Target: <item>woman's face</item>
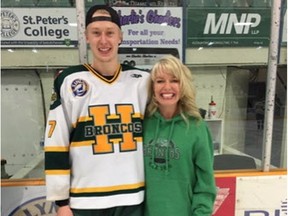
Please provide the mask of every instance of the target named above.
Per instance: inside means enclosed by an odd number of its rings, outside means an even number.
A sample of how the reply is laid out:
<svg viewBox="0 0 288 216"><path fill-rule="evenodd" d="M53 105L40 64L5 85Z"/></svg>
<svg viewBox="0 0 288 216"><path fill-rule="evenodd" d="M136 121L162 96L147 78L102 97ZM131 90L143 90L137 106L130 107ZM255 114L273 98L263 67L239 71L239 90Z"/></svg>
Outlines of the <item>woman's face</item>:
<svg viewBox="0 0 288 216"><path fill-rule="evenodd" d="M167 108L176 110L177 108L177 104L180 98L180 84L179 80L175 77L169 74L164 71L159 71L156 76L156 78L153 84L154 94L155 98L159 105L159 109L163 108L167 109Z"/></svg>

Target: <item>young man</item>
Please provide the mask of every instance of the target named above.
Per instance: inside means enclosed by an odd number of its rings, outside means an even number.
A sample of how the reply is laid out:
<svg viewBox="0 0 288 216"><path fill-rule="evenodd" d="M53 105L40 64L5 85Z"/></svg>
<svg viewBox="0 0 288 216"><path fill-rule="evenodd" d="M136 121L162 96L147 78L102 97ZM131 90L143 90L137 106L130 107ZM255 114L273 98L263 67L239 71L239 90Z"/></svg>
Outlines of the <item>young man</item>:
<svg viewBox="0 0 288 216"><path fill-rule="evenodd" d="M150 74L141 70L120 64L118 57L118 47L122 40L120 20L116 11L110 7L103 5L95 5L88 10L86 17L86 38L93 55L93 61L91 65L87 64L70 67L59 73L54 82L54 91L48 119L45 140L45 163L47 200L55 200L58 207L57 216L103 215L132 216L142 215L142 204L144 197L144 179L142 133L142 122L147 100L146 86Z"/></svg>

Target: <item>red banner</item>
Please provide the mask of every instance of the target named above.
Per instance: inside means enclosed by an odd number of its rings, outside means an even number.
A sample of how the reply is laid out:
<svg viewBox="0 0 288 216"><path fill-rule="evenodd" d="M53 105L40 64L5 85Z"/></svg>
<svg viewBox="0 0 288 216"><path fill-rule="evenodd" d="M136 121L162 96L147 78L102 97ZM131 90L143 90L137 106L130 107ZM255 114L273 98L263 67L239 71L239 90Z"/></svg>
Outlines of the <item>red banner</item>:
<svg viewBox="0 0 288 216"><path fill-rule="evenodd" d="M236 177L223 177L221 178L216 178L217 191L217 195L214 206L213 216L234 216L235 214L235 207L236 187Z"/></svg>

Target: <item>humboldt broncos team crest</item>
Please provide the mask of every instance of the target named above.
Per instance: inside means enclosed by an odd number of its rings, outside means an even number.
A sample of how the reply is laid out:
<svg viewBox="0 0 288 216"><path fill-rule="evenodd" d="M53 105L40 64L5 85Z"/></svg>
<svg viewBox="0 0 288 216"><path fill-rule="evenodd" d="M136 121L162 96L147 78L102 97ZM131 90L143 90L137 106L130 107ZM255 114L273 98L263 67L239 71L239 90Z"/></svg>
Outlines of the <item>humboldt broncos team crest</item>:
<svg viewBox="0 0 288 216"><path fill-rule="evenodd" d="M74 96L79 96L79 97L83 96L87 93L88 89L88 85L87 82L81 79L76 79L72 82L71 87L72 91Z"/></svg>
<svg viewBox="0 0 288 216"><path fill-rule="evenodd" d="M171 167L170 160L172 159L176 160L179 159L180 155L179 149L173 142L166 139L160 138L158 138L155 142L151 140L148 145L145 146L145 149L144 154L149 156L151 161L150 165L155 169L166 170Z"/></svg>

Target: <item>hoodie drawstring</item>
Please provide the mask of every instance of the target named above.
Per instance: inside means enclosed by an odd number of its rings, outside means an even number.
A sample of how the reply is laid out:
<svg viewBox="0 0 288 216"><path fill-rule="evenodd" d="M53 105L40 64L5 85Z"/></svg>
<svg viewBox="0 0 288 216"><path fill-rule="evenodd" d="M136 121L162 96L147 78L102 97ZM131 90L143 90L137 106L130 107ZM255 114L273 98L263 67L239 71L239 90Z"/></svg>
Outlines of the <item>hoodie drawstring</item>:
<svg viewBox="0 0 288 216"><path fill-rule="evenodd" d="M168 144L166 154L166 159L165 157L166 165L165 163L166 167L166 171L165 169L166 175L169 171L169 167L170 153L170 147L169 143L170 144L173 133L175 121L173 119L172 122L169 133L168 138Z"/></svg>
<svg viewBox="0 0 288 216"><path fill-rule="evenodd" d="M158 119L156 127L156 132L155 130L154 138L152 144L152 155L151 162L150 164L152 168L156 169L157 167L157 165L155 163L155 145L158 138L159 129L160 125L160 119Z"/></svg>
<svg viewBox="0 0 288 216"><path fill-rule="evenodd" d="M175 122L173 119L172 121L169 132L167 142L167 148L165 154L165 167L162 168L164 169L166 174L168 174L169 170L170 151L170 145L173 133ZM156 143L158 140L160 125L160 121L161 121L158 117L158 119L155 132L154 138L152 144L152 153L150 165L152 168L157 169L158 167L156 163L155 162L155 158L157 154L156 151L157 151L156 147Z"/></svg>

